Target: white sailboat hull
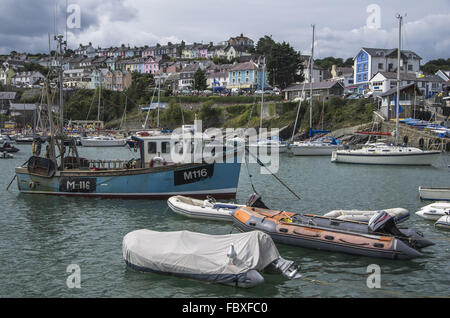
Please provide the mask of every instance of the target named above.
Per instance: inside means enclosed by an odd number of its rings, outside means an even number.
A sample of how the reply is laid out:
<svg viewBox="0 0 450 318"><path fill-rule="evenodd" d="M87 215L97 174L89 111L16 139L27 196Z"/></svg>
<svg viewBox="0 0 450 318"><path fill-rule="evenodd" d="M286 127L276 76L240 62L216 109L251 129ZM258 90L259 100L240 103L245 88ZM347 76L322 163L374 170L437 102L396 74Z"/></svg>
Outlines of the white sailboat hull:
<svg viewBox="0 0 450 318"><path fill-rule="evenodd" d="M363 164L378 165L408 165L431 166L441 153L439 152L432 152L410 153L392 153L388 154L378 153L367 154L348 151L336 151L332 153L332 162L341 163Z"/></svg>
<svg viewBox="0 0 450 318"><path fill-rule="evenodd" d="M421 200L430 200L437 201L441 200L446 201L450 201L450 188L433 188L419 187L419 195Z"/></svg>
<svg viewBox="0 0 450 318"><path fill-rule="evenodd" d="M125 145L127 140L123 139L111 140L101 140L87 139L83 139L82 137L81 142L82 146L87 147L120 147Z"/></svg>

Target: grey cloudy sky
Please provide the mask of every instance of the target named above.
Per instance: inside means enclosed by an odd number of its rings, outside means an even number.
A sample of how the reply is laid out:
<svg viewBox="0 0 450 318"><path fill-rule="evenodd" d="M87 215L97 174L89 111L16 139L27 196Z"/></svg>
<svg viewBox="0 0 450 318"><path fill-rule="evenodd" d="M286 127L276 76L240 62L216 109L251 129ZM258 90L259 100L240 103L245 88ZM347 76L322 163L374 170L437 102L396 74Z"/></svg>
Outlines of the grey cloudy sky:
<svg viewBox="0 0 450 318"><path fill-rule="evenodd" d="M404 14L403 48L412 50L422 56L425 62L431 59L450 57L450 0L411 0L407 1L393 0L307 0L215 0L105 0L101 1L85 0L67 0L68 5L75 4L79 6L81 15L80 28L68 29L69 47L74 48L81 43L91 42L96 46L106 47L124 44L134 46L165 44L169 41L174 42L219 42L242 33L256 41L264 35L271 35L276 42L286 41L306 55L311 51L311 23L316 25L315 56L320 57L332 56L345 58L354 56L361 47L397 48L398 31L396 13ZM0 0L0 53L4 54L14 50L22 52L48 52L48 33L54 34L56 12L58 32L64 34L66 29L66 0ZM380 28L368 28L367 21L373 12L367 12L367 7L372 4L378 5L380 9Z"/></svg>

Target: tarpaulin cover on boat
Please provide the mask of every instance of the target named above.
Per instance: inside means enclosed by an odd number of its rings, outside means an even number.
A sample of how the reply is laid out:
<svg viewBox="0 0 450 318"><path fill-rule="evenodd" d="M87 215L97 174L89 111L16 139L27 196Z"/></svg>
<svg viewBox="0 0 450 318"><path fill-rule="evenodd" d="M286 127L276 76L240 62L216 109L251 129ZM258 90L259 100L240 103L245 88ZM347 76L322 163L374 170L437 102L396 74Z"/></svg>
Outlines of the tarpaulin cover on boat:
<svg viewBox="0 0 450 318"><path fill-rule="evenodd" d="M254 231L246 233L223 235L210 235L186 231L170 232L159 232L143 229L128 233L123 240L123 256L127 264L139 270L175 274L209 280L221 281L227 276L234 276L246 273L251 270L261 271L281 256L270 236L260 231ZM228 255L233 248L236 255L231 263Z"/></svg>

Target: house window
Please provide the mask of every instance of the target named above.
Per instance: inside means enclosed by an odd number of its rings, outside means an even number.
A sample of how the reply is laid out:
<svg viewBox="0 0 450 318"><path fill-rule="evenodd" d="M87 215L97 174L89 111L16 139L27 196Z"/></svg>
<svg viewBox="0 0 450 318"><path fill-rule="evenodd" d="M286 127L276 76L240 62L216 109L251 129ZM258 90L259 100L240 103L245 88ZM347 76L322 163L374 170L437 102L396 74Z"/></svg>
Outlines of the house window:
<svg viewBox="0 0 450 318"><path fill-rule="evenodd" d="M365 74L364 77L364 81L367 81L367 74Z"/></svg>
<svg viewBox="0 0 450 318"><path fill-rule="evenodd" d="M384 66L384 64L383 63L379 63L378 65L378 69L383 70Z"/></svg>
<svg viewBox="0 0 450 318"><path fill-rule="evenodd" d="M364 64L364 71L367 71L368 69L368 65L366 64Z"/></svg>
<svg viewBox="0 0 450 318"><path fill-rule="evenodd" d="M413 71L413 65L408 65L408 71Z"/></svg>

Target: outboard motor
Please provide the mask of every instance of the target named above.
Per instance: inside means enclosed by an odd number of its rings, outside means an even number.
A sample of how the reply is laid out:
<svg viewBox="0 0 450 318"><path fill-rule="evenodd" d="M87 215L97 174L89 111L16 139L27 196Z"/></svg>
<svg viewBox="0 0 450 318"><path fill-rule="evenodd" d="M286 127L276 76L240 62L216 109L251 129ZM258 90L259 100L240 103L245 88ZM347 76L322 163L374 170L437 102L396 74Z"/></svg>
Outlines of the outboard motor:
<svg viewBox="0 0 450 318"><path fill-rule="evenodd" d="M394 218L385 211L381 211L372 217L369 221L368 226L370 231L372 232L390 234L400 238L407 238L397 227Z"/></svg>
<svg viewBox="0 0 450 318"><path fill-rule="evenodd" d="M252 193L254 194L250 195L246 203L247 206L252 207L260 208L265 209L269 209L263 202L261 198L261 196L256 193Z"/></svg>

